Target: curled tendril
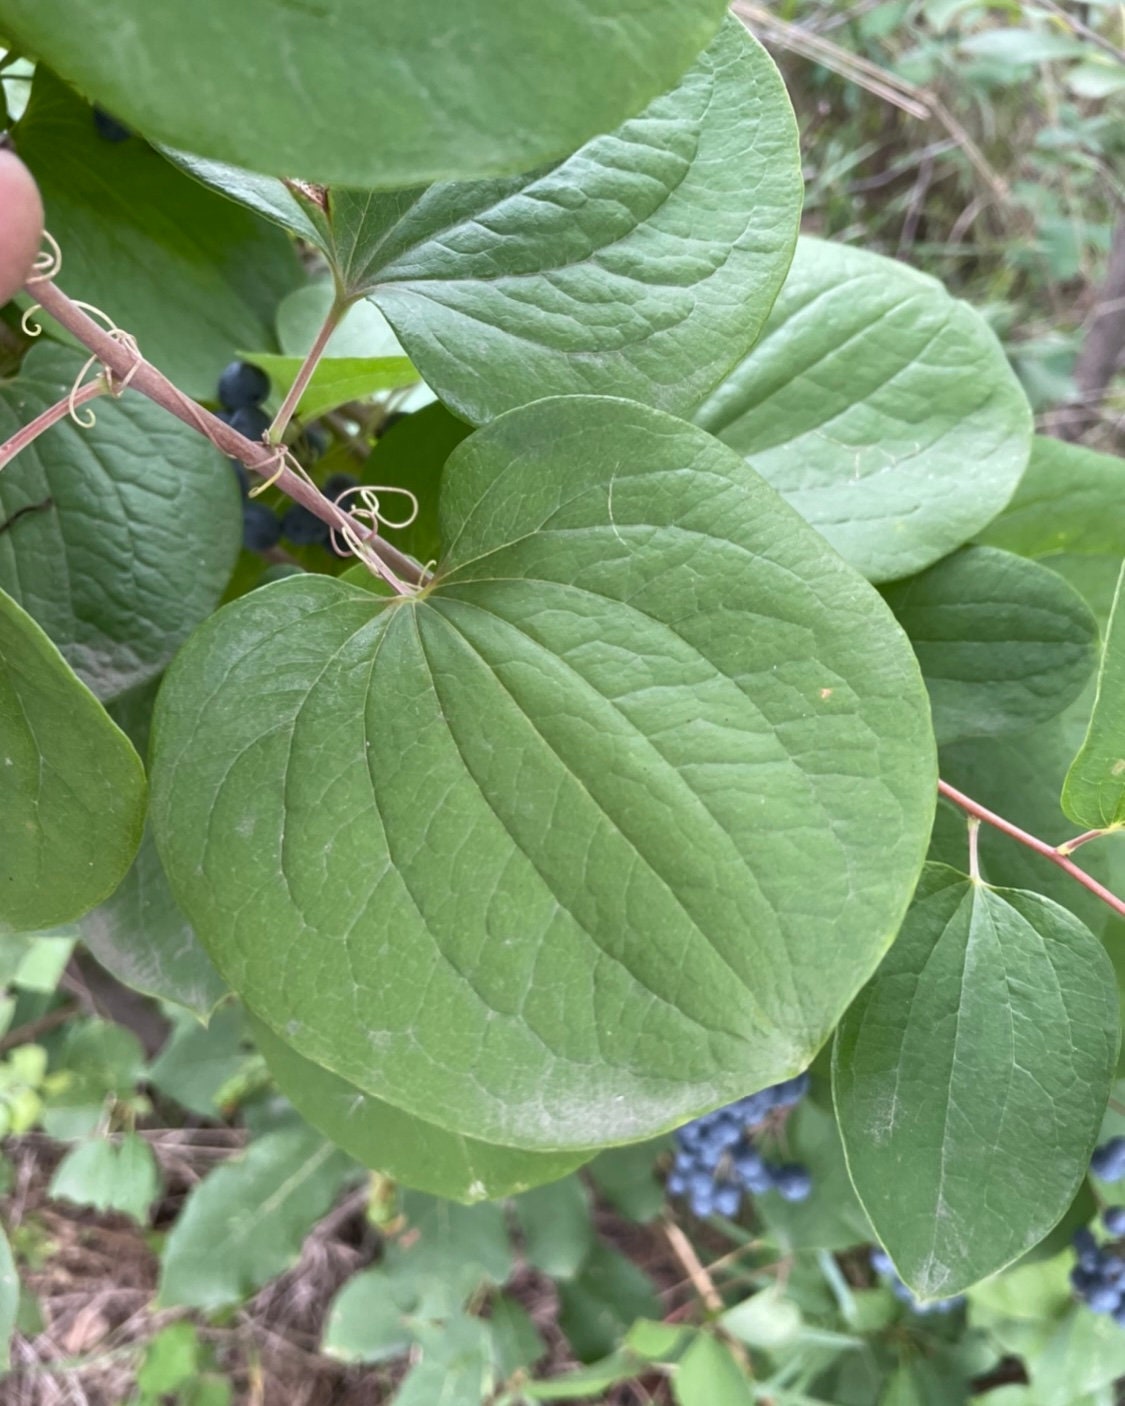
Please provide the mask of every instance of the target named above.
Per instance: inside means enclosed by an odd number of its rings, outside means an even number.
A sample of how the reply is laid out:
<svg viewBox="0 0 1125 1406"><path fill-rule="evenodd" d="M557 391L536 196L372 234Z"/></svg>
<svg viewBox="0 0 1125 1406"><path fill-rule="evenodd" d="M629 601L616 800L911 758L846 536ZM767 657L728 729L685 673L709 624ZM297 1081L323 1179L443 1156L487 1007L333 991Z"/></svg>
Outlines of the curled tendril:
<svg viewBox="0 0 1125 1406"><path fill-rule="evenodd" d="M95 355L86 360L72 384L68 397L68 412L71 419L78 427L85 429L92 429L97 423L96 415L91 407L87 406L80 410L76 403L76 397L88 372L98 359Z"/></svg>
<svg viewBox="0 0 1125 1406"><path fill-rule="evenodd" d="M383 486L359 485L340 494L335 501L342 511L349 511L352 520L370 525L372 535L377 535L380 527L403 528L408 526L416 519L419 509L417 498L410 490L394 485ZM375 574L386 580L399 595L413 595L417 588L402 581L370 547L370 537L363 539L352 525L340 525L331 527L332 546L342 556L346 550ZM381 508L379 493L397 493L409 499L409 513L400 522L387 517ZM344 509L344 501L354 497L362 506Z"/></svg>
<svg viewBox="0 0 1125 1406"><path fill-rule="evenodd" d="M54 279L62 269L62 252L57 241L49 231L43 230L43 239L48 247L39 252L32 266L32 272L25 281L29 283Z"/></svg>

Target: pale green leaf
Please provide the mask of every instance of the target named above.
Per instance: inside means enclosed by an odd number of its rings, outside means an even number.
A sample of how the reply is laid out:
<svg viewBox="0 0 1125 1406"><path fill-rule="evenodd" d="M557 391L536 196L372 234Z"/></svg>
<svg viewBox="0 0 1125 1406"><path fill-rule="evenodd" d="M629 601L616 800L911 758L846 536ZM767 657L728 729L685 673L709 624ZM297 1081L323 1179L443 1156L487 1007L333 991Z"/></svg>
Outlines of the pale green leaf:
<svg viewBox="0 0 1125 1406"><path fill-rule="evenodd" d="M109 1021L92 1019L68 1024L59 1045L53 1053L51 1081L42 1116L43 1127L53 1137L66 1140L83 1137L93 1132L101 1121L108 1099L126 1099L132 1095L144 1069L144 1054L137 1036L127 1028Z"/></svg>
<svg viewBox="0 0 1125 1406"><path fill-rule="evenodd" d="M221 1111L216 1097L242 1069L247 1060L245 1020L243 1010L233 1003L216 1010L205 1028L189 1017L183 1019L149 1067L146 1078L155 1088L187 1109L205 1118L215 1118Z"/></svg>
<svg viewBox="0 0 1125 1406"><path fill-rule="evenodd" d="M1011 500L1001 514L982 531L979 540L1032 558L1061 553L1125 556L1125 460L1045 436L1034 437L1030 460Z"/></svg>
<svg viewBox="0 0 1125 1406"><path fill-rule="evenodd" d="M298 415L312 419L349 402L366 399L380 392L412 385L418 381L418 373L406 357L361 358L326 357L319 362L297 406ZM257 352L243 352L241 358L258 366L268 374L279 397L287 394L303 364L302 357L273 355Z"/></svg>
<svg viewBox="0 0 1125 1406"><path fill-rule="evenodd" d="M255 1040L280 1088L308 1121L365 1166L378 1169L405 1185L467 1203L507 1195L566 1174L588 1157L588 1153L539 1153L497 1146L438 1127L377 1098L297 1053L261 1022L250 1017Z"/></svg>
<svg viewBox="0 0 1125 1406"><path fill-rule="evenodd" d="M334 304L335 293L332 281L323 279L311 283L289 295L278 306L276 318L278 340L283 354L303 358L311 348ZM391 358L403 356L401 345L384 317L370 301L361 300L350 305L334 329L326 346L325 355L338 358ZM314 236L313 243L318 242L320 236Z"/></svg>
<svg viewBox="0 0 1125 1406"><path fill-rule="evenodd" d="M487 1325L477 1318L458 1315L439 1326L419 1329L414 1364L392 1399L391 1406L479 1406L492 1400L497 1386Z"/></svg>
<svg viewBox="0 0 1125 1406"><path fill-rule="evenodd" d="M99 399L94 408L97 424L87 430L65 419L26 448L0 476L0 583L46 630L77 674L102 698L113 697L156 676L195 626L215 609L234 565L241 542L240 494L230 467L207 440L134 391L127 391L121 400ZM84 356L53 345L33 347L15 380L0 383L0 440L67 395L83 365Z"/></svg>
<svg viewBox="0 0 1125 1406"><path fill-rule="evenodd" d="M69 0L0 0L0 29L22 49L36 54L125 122L156 140L263 171L372 188L525 170L616 124L673 83L714 31L724 8L717 0L584 0L548 8L513 6L506 0L476 0L472 6L441 0L410 6L354 0L320 0L313 5L270 0L196 0L186 25L182 9L144 0L119 0L99 19L96 41L75 20Z"/></svg>
<svg viewBox="0 0 1125 1406"><path fill-rule="evenodd" d="M119 1212L143 1223L147 1220L148 1210L160 1191L160 1179L153 1152L145 1141L133 1133L127 1133L116 1144L103 1136L78 1145L66 1155L56 1170L49 1187L49 1195L98 1210Z"/></svg>
<svg viewBox="0 0 1125 1406"><path fill-rule="evenodd" d="M849 561L873 581L893 580L925 569L982 530L1010 499L1028 460L1032 428L1030 408L1000 344L980 314L954 298L934 279L898 262L855 248L803 237L759 344L695 410L695 421L743 454Z"/></svg>
<svg viewBox="0 0 1125 1406"><path fill-rule="evenodd" d="M0 1372L6 1372L10 1364L10 1340L15 1327L19 1307L20 1293L20 1282L7 1238L2 1227L0 1227Z"/></svg>
<svg viewBox="0 0 1125 1406"><path fill-rule="evenodd" d="M280 231L207 190L175 168L139 138L113 144L98 136L90 107L41 65L33 81L29 106L18 127L18 151L35 176L44 199L48 228L63 250L62 284L69 293L101 308L136 339L143 353L190 396L213 398L218 376L238 345L272 350L273 316L277 302L300 283L301 271L290 242Z"/></svg>
<svg viewBox="0 0 1125 1406"><path fill-rule="evenodd" d="M697 404L754 343L786 273L797 232L802 188L795 123L780 77L766 53L734 19L730 19L679 85L617 130L596 137L557 165L501 181L444 183L374 195L369 191L333 190L318 240L346 296L371 298L387 318L420 375L455 413L478 424L509 408L557 393L617 394L681 414ZM236 194L239 173L227 171L222 184ZM260 191L251 185L243 199L260 209Z"/></svg>
<svg viewBox="0 0 1125 1406"><path fill-rule="evenodd" d="M966 547L917 576L886 587L883 594L911 641L930 694L935 732L940 745L967 737L1027 731L1061 712L1080 695L1095 665L1098 637L1096 621L1079 593L1061 577L1036 562L993 548Z"/></svg>
<svg viewBox="0 0 1125 1406"><path fill-rule="evenodd" d="M793 1342L802 1329L802 1315L797 1304L785 1296L783 1290L776 1286L770 1286L760 1292L751 1295L722 1314L720 1321L725 1331L748 1347L773 1350Z"/></svg>
<svg viewBox="0 0 1125 1406"><path fill-rule="evenodd" d="M546 1353L547 1347L531 1316L518 1300L506 1294L497 1294L492 1300L487 1321L493 1359L498 1375L505 1381L521 1370L525 1372Z"/></svg>
<svg viewBox="0 0 1125 1406"><path fill-rule="evenodd" d="M523 1252L529 1263L554 1280L571 1278L579 1271L593 1244L592 1211L586 1191L579 1177L572 1176L524 1193L513 1204L523 1233Z"/></svg>
<svg viewBox="0 0 1125 1406"><path fill-rule="evenodd" d="M1011 1262L1042 1237L1065 1212L1086 1172L1110 1089L1119 1037L1115 981L1103 946L1071 914L1038 894L987 888L941 866L927 866L902 931L873 980L862 992L839 1026L833 1060L834 1091L851 1175L876 1232L906 1283L922 1298L948 1297Z"/></svg>
<svg viewBox="0 0 1125 1406"><path fill-rule="evenodd" d="M701 431L644 407L587 397L545 401L505 416L458 448L446 471L441 508L449 550L426 594L392 602L327 577L293 577L242 597L197 631L170 671L156 705L153 822L174 891L225 977L258 1015L304 1056L429 1122L498 1143L554 1150L637 1140L805 1067L896 932L921 864L934 812L934 769L927 699L908 645L882 601L740 459Z"/></svg>
<svg viewBox="0 0 1125 1406"><path fill-rule="evenodd" d="M870 1224L851 1184L835 1117L810 1098L802 1101L786 1122L786 1158L808 1167L813 1177L813 1193L803 1202L791 1203L772 1193L757 1197L755 1207L772 1236L785 1250L842 1250L872 1239Z"/></svg>
<svg viewBox="0 0 1125 1406"><path fill-rule="evenodd" d="M1090 829L1115 827L1125 823L1125 609L1121 603L1125 568L1123 564L1114 599L1099 672L1096 696L1085 739L1067 774L1062 791L1062 807L1071 820Z"/></svg>
<svg viewBox="0 0 1125 1406"><path fill-rule="evenodd" d="M315 1221L327 1212L343 1181L353 1174L354 1164L311 1129L301 1126L270 1132L253 1142L239 1159L215 1169L193 1188L166 1241L162 1257L159 1297L162 1306L184 1305L211 1311L240 1301L297 1261L303 1240Z"/></svg>
<svg viewBox="0 0 1125 1406"><path fill-rule="evenodd" d="M39 627L9 596L0 591L0 772L3 776L3 804L0 808L0 934L42 931L77 918L111 892L125 875L140 842L145 810L145 777L138 754Z"/></svg>
<svg viewBox="0 0 1125 1406"><path fill-rule="evenodd" d="M551 1379L529 1383L523 1387L524 1394L531 1400L553 1401L580 1400L598 1397L607 1389L636 1375L640 1365L632 1353L616 1352L604 1359Z"/></svg>
<svg viewBox="0 0 1125 1406"><path fill-rule="evenodd" d="M1042 1350L1029 1357L1027 1364L1037 1406L1075 1406L1085 1394L1107 1388L1125 1373L1125 1334L1110 1317L1095 1315L1082 1304L1075 1304L1050 1335Z"/></svg>
<svg viewBox="0 0 1125 1406"><path fill-rule="evenodd" d="M689 1348L672 1379L673 1393L678 1406L752 1406L755 1394L745 1372L734 1359L727 1347L708 1334L701 1334Z"/></svg>

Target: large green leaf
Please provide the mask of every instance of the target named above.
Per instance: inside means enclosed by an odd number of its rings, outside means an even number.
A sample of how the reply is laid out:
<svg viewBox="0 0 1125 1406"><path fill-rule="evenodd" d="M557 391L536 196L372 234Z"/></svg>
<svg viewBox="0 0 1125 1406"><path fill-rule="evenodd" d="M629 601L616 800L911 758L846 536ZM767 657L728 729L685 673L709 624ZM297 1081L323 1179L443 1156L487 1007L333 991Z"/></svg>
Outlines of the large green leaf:
<svg viewBox="0 0 1125 1406"><path fill-rule="evenodd" d="M1062 793L1062 806L1070 820L1092 829L1119 826L1125 822L1125 610L1122 606L1122 584L1125 580L1124 564L1115 593L1098 680L1096 697L1085 739L1067 774Z"/></svg>
<svg viewBox="0 0 1125 1406"><path fill-rule="evenodd" d="M267 209L295 230L312 227L347 296L370 296L385 314L419 373L455 412L476 424L542 396L583 392L621 395L681 414L694 406L753 344L785 276L796 238L802 190L795 123L780 77L765 51L732 18L678 87L613 133L597 137L557 166L503 181L446 183L381 195L333 189L325 212L276 189L264 198L259 182L179 157L195 174L258 209Z"/></svg>
<svg viewBox="0 0 1125 1406"><path fill-rule="evenodd" d="M250 1018L255 1040L282 1092L311 1123L363 1165L380 1170L401 1183L429 1193L465 1203L506 1196L565 1175L588 1158L586 1153L537 1153L495 1146L439 1127L379 1099L298 1054L259 1020Z"/></svg>
<svg viewBox="0 0 1125 1406"><path fill-rule="evenodd" d="M150 829L147 824L132 867L108 899L85 915L81 924L81 939L103 966L125 984L145 994L182 1005L204 1021L229 991L172 895ZM114 700L108 710L142 755L147 755L150 718L157 685L156 680Z"/></svg>
<svg viewBox="0 0 1125 1406"><path fill-rule="evenodd" d="M290 243L279 230L202 188L141 141L106 142L96 132L90 107L46 69L37 70L29 105L18 127L19 151L35 176L43 196L48 226L64 253L60 281L70 294L98 306L135 337L143 353L190 395L213 398L218 376L238 346L272 349L273 316L278 301L301 281L301 271Z"/></svg>
<svg viewBox="0 0 1125 1406"><path fill-rule="evenodd" d="M1010 499L1028 460L1032 427L1030 408L999 343L982 317L932 278L901 263L853 248L804 237L758 346L695 411L695 421L741 452L849 561L874 581L908 576L932 564L978 533Z"/></svg>
<svg viewBox="0 0 1125 1406"><path fill-rule="evenodd" d="M1041 1238L1064 1214L1085 1174L1110 1091L1119 1038L1115 980L1105 949L1073 915L1038 894L988 888L936 864L927 866L901 932L880 968L839 1025L833 1059L834 1090L850 1172L876 1232L908 1285L924 1299L949 1296L1010 1263Z"/></svg>
<svg viewBox="0 0 1125 1406"><path fill-rule="evenodd" d="M75 23L70 0L0 0L0 29L22 49L36 54L145 135L263 171L373 187L400 187L431 179L468 177L518 171L568 151L594 133L607 130L671 84L711 36L724 8L717 0L584 0L546 7L513 6L506 0L428 0L416 7L362 0L322 0L312 5L273 0L195 0L190 6L119 0L99 18L96 36Z"/></svg>
<svg viewBox="0 0 1125 1406"><path fill-rule="evenodd" d="M980 541L1034 558L1061 553L1125 556L1125 460L1048 437L1034 437L1030 461L1012 499L1002 513L980 533Z"/></svg>
<svg viewBox="0 0 1125 1406"><path fill-rule="evenodd" d="M914 577L887 587L883 594L911 640L930 694L936 735L940 745L966 737L1025 731L1056 715L1077 698L1088 681L1095 664L1098 634L1096 621L1080 595L1065 579L1035 562L995 548L968 547Z"/></svg>
<svg viewBox="0 0 1125 1406"><path fill-rule="evenodd" d="M155 711L153 824L173 889L223 974L257 1014L303 1055L429 1122L503 1145L574 1149L639 1139L805 1067L896 932L921 864L933 814L934 763L926 697L910 648L881 599L739 457L683 421L623 401L578 397L541 402L505 416L457 448L444 474L442 517L447 551L435 585L419 596L391 600L328 577L292 577L234 602L196 632L168 674Z"/></svg>
<svg viewBox="0 0 1125 1406"><path fill-rule="evenodd" d="M239 1302L296 1262L304 1237L318 1218L327 1212L343 1181L352 1174L355 1165L308 1127L298 1126L270 1132L253 1142L239 1160L216 1168L193 1188L163 1248L159 1297L163 1305L184 1305L210 1310Z"/></svg>
<svg viewBox="0 0 1125 1406"><path fill-rule="evenodd" d="M145 810L144 768L131 744L74 674L42 630L10 597L0 590L0 754L3 778L3 803L0 807L0 933L44 931L80 916L112 891L125 875L140 842Z"/></svg>
<svg viewBox="0 0 1125 1406"><path fill-rule="evenodd" d="M236 560L241 540L240 496L233 473L208 441L135 392L126 391L121 400L96 401L96 425L86 430L65 419L36 440L0 473L0 584L37 619L77 673L101 698L113 697L157 675L194 627L214 610ZM0 440L67 394L83 364L82 355L46 343L31 350L17 379L0 384Z"/></svg>

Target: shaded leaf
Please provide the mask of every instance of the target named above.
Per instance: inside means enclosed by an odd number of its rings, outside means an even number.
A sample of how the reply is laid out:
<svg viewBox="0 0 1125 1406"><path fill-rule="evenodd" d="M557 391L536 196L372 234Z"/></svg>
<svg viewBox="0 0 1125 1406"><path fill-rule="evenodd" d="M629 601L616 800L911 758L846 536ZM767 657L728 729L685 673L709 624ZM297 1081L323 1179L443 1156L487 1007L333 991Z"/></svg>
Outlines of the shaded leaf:
<svg viewBox="0 0 1125 1406"><path fill-rule="evenodd" d="M724 7L715 0L648 0L624 8L614 0L586 0L545 11L514 8L504 0L480 0L468 9L449 0L427 0L421 9L369 5L363 0L323 0L312 7L257 0L230 6L223 0L199 0L186 27L180 12L138 0L119 0L100 23L97 44L81 33L66 0L2 0L0 16L6 36L38 55L130 126L157 140L284 177L297 171L308 180L394 188L438 178L461 178L523 170L571 149L592 134L609 129L675 80L713 33ZM564 55L567 82L557 81ZM207 74L205 101L198 75Z"/></svg>
<svg viewBox="0 0 1125 1406"><path fill-rule="evenodd" d="M1081 694L1095 664L1098 636L1096 621L1080 595L1064 579L1043 566L1010 553L983 547L969 547L957 552L921 574L886 587L882 593L911 640L929 691L939 745L966 737L1027 731L1059 713Z"/></svg>
<svg viewBox="0 0 1125 1406"><path fill-rule="evenodd" d="M673 1393L678 1406L750 1406L755 1399L755 1394L745 1373L732 1356L728 1348L709 1334L700 1334L688 1350L672 1378Z"/></svg>
<svg viewBox="0 0 1125 1406"><path fill-rule="evenodd" d="M528 1263L553 1279L568 1279L578 1273L594 1242L590 1203L584 1187L578 1178L572 1176L523 1194L515 1202L515 1209L523 1234L523 1251Z"/></svg>
<svg viewBox="0 0 1125 1406"><path fill-rule="evenodd" d="M311 420L353 400L363 400L379 392L411 385L418 381L418 374L407 357L349 358L324 357L318 364L298 404L297 413ZM241 358L258 366L268 374L279 397L287 394L303 364L303 357L274 355L258 352L243 352Z"/></svg>
<svg viewBox="0 0 1125 1406"><path fill-rule="evenodd" d="M142 1223L147 1220L149 1208L160 1192L160 1180L155 1158L149 1145L134 1133L123 1134L118 1144L101 1137L79 1144L66 1155L56 1170L49 1187L49 1194L54 1198L68 1200L79 1206L89 1206L99 1211L114 1211L128 1215Z"/></svg>
<svg viewBox="0 0 1125 1406"><path fill-rule="evenodd" d="M304 1117L363 1165L378 1169L405 1185L463 1202L501 1197L568 1173L590 1153L538 1153L497 1146L440 1128L369 1094L326 1069L302 1057L261 1022L250 1017L255 1040L280 1088Z"/></svg>
<svg viewBox="0 0 1125 1406"><path fill-rule="evenodd" d="M980 531L1008 502L1028 461L1032 427L1030 408L1000 344L982 317L932 278L901 263L855 248L803 237L759 343L694 412L696 422L741 453L858 569L874 581L893 580L927 568Z"/></svg>
<svg viewBox="0 0 1125 1406"><path fill-rule="evenodd" d="M76 918L111 892L127 871L140 841L145 809L145 776L134 748L68 666L52 642L16 602L0 590L0 750L4 779L4 802L0 810L0 933L39 932Z"/></svg>
<svg viewBox="0 0 1125 1406"><path fill-rule="evenodd" d="M247 1061L245 1022L242 1010L234 1003L217 1010L205 1028L192 1019L183 1019L147 1070L147 1080L162 1093L178 1102L182 1107L205 1118L214 1118L221 1110L217 1100L221 1092L240 1071Z"/></svg>
<svg viewBox="0 0 1125 1406"><path fill-rule="evenodd" d="M493 1142L552 1150L634 1140L805 1067L896 931L928 840L935 799L928 703L906 641L875 593L736 456L693 427L625 401L574 398L541 402L506 416L455 450L443 483L442 513L449 550L426 594L391 602L327 577L290 577L231 604L193 635L161 688L155 726L153 827L178 898L223 974L263 1020L304 1056L425 1120Z"/></svg>
<svg viewBox="0 0 1125 1406"><path fill-rule="evenodd" d="M268 1133L253 1142L239 1159L215 1169L193 1188L166 1241L162 1257L159 1301L163 1306L186 1305L209 1311L239 1302L296 1262L306 1233L327 1212L343 1181L353 1173L354 1164L309 1127L296 1127Z"/></svg>
<svg viewBox="0 0 1125 1406"><path fill-rule="evenodd" d="M600 1242L595 1242L578 1275L557 1284L560 1304L558 1321L576 1356L582 1361L591 1362L612 1354L628 1328L637 1318L660 1318L661 1310L650 1280L630 1259Z"/></svg>
<svg viewBox="0 0 1125 1406"><path fill-rule="evenodd" d="M442 551L438 511L443 468L452 451L471 433L471 427L454 416L441 403L428 406L396 423L378 440L365 466L364 478L372 484L402 487L413 493L418 503L418 515L409 526L401 530L390 528L383 530L386 539L422 563L438 561ZM400 500L392 495L387 501L397 521Z"/></svg>
<svg viewBox="0 0 1125 1406"><path fill-rule="evenodd" d="M1104 948L1070 913L1037 894L986 888L940 866L927 866L904 926L876 976L855 1001L838 1029L833 1062L834 1089L850 1172L874 1227L906 1283L922 1298L949 1297L1014 1260L1045 1234L1065 1212L1086 1172L1110 1088L1119 1039L1115 984Z"/></svg>
<svg viewBox="0 0 1125 1406"><path fill-rule="evenodd" d="M42 1117L43 1126L52 1137L68 1140L90 1135L101 1121L108 1099L125 1099L132 1095L144 1069L144 1054L137 1036L125 1027L108 1021L92 1019L68 1024L52 1059L52 1072Z"/></svg>
<svg viewBox="0 0 1125 1406"><path fill-rule="evenodd" d="M196 625L214 611L234 565L241 541L240 497L236 479L213 445L141 395L128 390L120 400L98 400L95 426L86 430L65 419L31 444L0 475L0 520L10 524L0 535L0 583L46 630L80 678L104 700L156 677ZM44 344L28 353L17 379L0 384L0 440L67 395L84 361L83 354Z"/></svg>
<svg viewBox="0 0 1125 1406"><path fill-rule="evenodd" d="M104 309L113 321L135 337L144 354L189 395L213 398L218 376L237 346L272 347L273 314L278 300L301 282L301 270L290 243L281 232L201 187L140 140L110 143L98 136L90 107L43 66L37 67L29 105L18 126L18 150L36 178L44 200L48 227L64 252L63 283L69 293Z"/></svg>

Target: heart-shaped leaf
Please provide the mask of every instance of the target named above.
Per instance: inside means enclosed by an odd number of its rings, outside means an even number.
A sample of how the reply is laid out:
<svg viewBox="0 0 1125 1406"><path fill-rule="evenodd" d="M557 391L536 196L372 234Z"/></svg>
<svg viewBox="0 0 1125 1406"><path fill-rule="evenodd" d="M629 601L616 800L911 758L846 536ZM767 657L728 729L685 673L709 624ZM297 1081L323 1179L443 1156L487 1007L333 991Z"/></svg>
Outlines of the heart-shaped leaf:
<svg viewBox="0 0 1125 1406"><path fill-rule="evenodd" d="M1116 983L1105 948L1072 914L1036 893L988 888L940 865L928 865L895 946L839 1025L833 1059L834 1092L851 1176L876 1232L906 1283L922 1298L948 1297L1009 1264L1044 1236L1066 1211L1084 1177L1110 1091L1119 1040Z"/></svg>
<svg viewBox="0 0 1125 1406"><path fill-rule="evenodd" d="M507 1196L566 1175L587 1160L588 1153L539 1153L497 1146L442 1129L377 1098L298 1054L259 1020L250 1019L255 1041L282 1091L303 1116L335 1144L367 1167L379 1170L400 1183L434 1195L465 1203Z"/></svg>
<svg viewBox="0 0 1125 1406"><path fill-rule="evenodd" d="M378 195L343 189L328 192L326 210L311 209L282 188L264 195L260 183L179 157L195 174L298 230L311 224L346 296L369 296L385 314L422 377L458 415L476 424L542 396L584 392L624 396L678 413L692 409L754 343L786 274L797 232L802 190L796 127L780 75L762 48L732 18L679 85L616 131L595 138L554 168L502 181L448 183Z"/></svg>
<svg viewBox="0 0 1125 1406"><path fill-rule="evenodd" d="M38 620L81 678L102 698L110 698L157 676L191 630L214 610L234 566L241 542L240 496L235 476L208 441L135 392L126 391L121 400L97 400L95 426L83 429L66 419L31 444L0 473L0 584ZM84 356L46 343L31 350L16 379L0 384L0 441L66 395L83 365Z"/></svg>
<svg viewBox="0 0 1125 1406"><path fill-rule="evenodd" d="M42 931L77 918L113 890L127 871L139 844L145 811L145 777L136 752L36 623L8 596L0 591L0 774L3 778L3 804L0 808L0 934Z"/></svg>
<svg viewBox="0 0 1125 1406"><path fill-rule="evenodd" d="M1078 592L1062 577L1035 562L993 548L966 547L915 577L888 586L882 592L911 640L930 693L935 729L939 745L967 737L1026 731L1058 714L1080 695L1095 665L1098 636L1096 620Z"/></svg>
<svg viewBox="0 0 1125 1406"><path fill-rule="evenodd" d="M686 423L625 401L580 397L543 401L504 416L457 448L443 475L442 518L446 551L435 584L416 597L389 600L332 578L292 577L234 602L196 632L166 676L154 723L154 829L176 895L229 983L299 1053L429 1122L506 1146L577 1149L638 1139L804 1068L891 940L911 894L932 823L935 770L927 700L910 648L883 601L736 455Z"/></svg>
<svg viewBox="0 0 1125 1406"><path fill-rule="evenodd" d="M71 295L98 306L135 337L143 353L190 395L213 398L218 377L237 346L271 349L274 308L302 279L291 243L277 229L201 188L138 138L111 144L97 134L91 108L48 70L40 66L33 81L29 105L18 126L18 150L40 184L49 229L63 250L62 284Z"/></svg>
<svg viewBox="0 0 1125 1406"><path fill-rule="evenodd" d="M471 177L523 170L568 151L594 133L607 130L671 85L712 35L724 9L721 0L577 0L549 7L512 5L509 0L425 0L420 7L356 0L326 0L297 4L284 0L193 0L188 24L181 6L119 0L99 16L96 37L75 21L70 0L0 0L0 28L21 52L33 52L124 121L153 138L262 171L369 187L401 187L424 180Z"/></svg>
<svg viewBox="0 0 1125 1406"><path fill-rule="evenodd" d="M694 420L740 452L858 569L877 582L915 574L966 542L1005 506L1027 465L1032 431L1031 409L997 339L979 313L953 297L934 279L894 260L853 248L803 237L758 346L695 411Z"/></svg>

